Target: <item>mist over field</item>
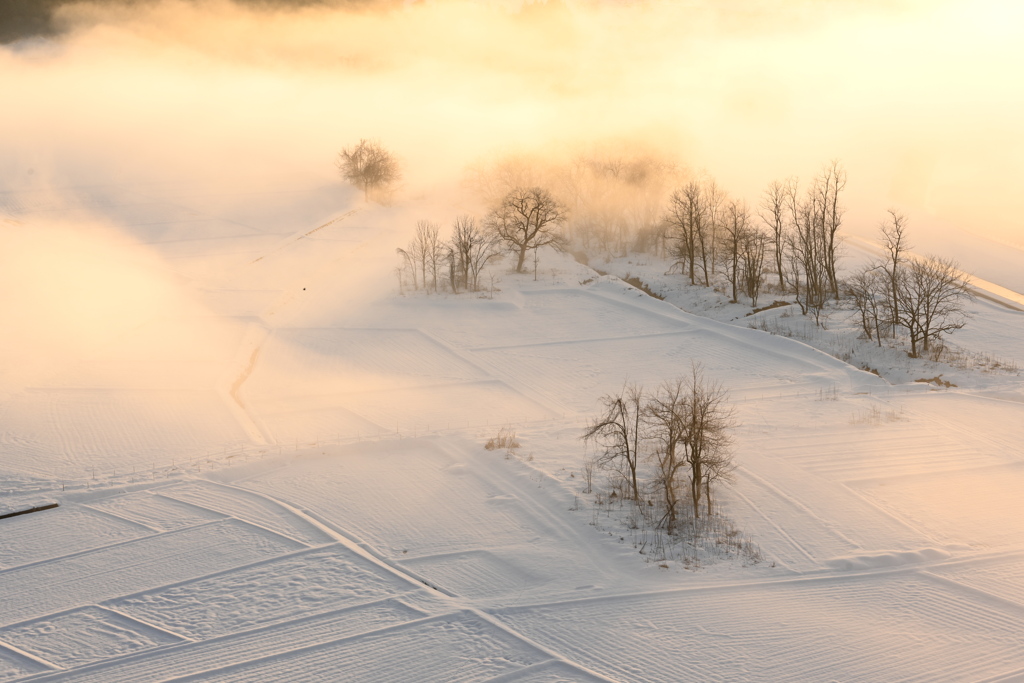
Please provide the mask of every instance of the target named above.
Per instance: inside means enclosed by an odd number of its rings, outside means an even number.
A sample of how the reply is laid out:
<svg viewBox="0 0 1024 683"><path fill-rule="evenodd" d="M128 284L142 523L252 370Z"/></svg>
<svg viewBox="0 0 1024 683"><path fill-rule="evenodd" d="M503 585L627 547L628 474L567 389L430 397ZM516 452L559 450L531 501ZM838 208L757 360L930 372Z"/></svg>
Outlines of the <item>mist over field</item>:
<svg viewBox="0 0 1024 683"><path fill-rule="evenodd" d="M1024 8L996 0L555 0L531 3L518 0L0 0L0 658L0 680L437 681L972 681L1021 680L1024 660L1024 373L1024 85Z"/></svg>
<svg viewBox="0 0 1024 683"><path fill-rule="evenodd" d="M784 3L436 2L412 4L303 2L221 2L66 3L54 9L55 38L24 38L0 48L0 85L9 96L1 114L0 178L10 188L149 181L202 184L212 191L299 176L333 180L335 151L359 137L378 137L399 154L406 169L405 197L454 186L467 165L491 155L524 152L565 156L584 146L609 143L657 149L691 171L707 170L731 193L754 202L768 181L793 175L809 178L828 159L841 159L850 173L848 230L870 235L890 205L907 211L922 242L927 231L965 231L1019 244L1024 151L1017 127L1024 99L1017 75L1024 62L1019 36L1023 11L1011 2L798 2Z"/></svg>

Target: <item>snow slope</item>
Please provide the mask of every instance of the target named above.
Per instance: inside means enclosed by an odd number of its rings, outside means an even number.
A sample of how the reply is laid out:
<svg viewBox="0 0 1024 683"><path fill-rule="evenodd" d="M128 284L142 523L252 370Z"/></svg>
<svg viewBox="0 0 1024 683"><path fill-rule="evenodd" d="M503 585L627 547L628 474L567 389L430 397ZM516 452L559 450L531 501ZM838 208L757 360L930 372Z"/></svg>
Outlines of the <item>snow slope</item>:
<svg viewBox="0 0 1024 683"><path fill-rule="evenodd" d="M496 268L499 290L483 296L397 295L390 273L410 215L398 209L334 210L316 189L276 197L281 206L306 206L300 225L259 219L289 212L230 214L184 192L175 206L123 201L103 209L121 239L157 259L153 276L180 293L173 315L141 307L129 329L107 323L108 343L67 345L45 371L4 372L0 398L0 503L13 505L44 496L61 502L57 509L0 520L0 680L152 681L339 681L1009 680L1024 676L1024 503L1023 402L993 398L1020 395L1020 377L987 374L968 389L889 383L798 341L691 314L554 254L545 255L537 279ZM650 386L688 371L695 360L728 389L736 411L737 482L719 496L727 515L760 546L764 560L754 564L726 558L694 568L645 561L621 519L598 509L582 491L583 444L577 439L599 396L633 380ZM6 197L8 220L43 227L55 211L78 216L83 208L35 197ZM980 310L976 343L997 354L1003 339L1024 339L1023 315L1002 308L997 329ZM482 446L505 425L514 427L523 446L514 458Z"/></svg>

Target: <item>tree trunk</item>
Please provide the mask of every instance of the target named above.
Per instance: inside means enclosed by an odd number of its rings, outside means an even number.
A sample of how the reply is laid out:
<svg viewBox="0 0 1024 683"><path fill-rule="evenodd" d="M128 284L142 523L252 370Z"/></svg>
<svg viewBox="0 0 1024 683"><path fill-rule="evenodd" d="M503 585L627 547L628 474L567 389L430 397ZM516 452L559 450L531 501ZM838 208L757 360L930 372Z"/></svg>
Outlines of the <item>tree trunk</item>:
<svg viewBox="0 0 1024 683"><path fill-rule="evenodd" d="M701 475L698 474L691 478L691 493L694 511L694 518L699 520L699 504L701 495L700 480L697 478Z"/></svg>

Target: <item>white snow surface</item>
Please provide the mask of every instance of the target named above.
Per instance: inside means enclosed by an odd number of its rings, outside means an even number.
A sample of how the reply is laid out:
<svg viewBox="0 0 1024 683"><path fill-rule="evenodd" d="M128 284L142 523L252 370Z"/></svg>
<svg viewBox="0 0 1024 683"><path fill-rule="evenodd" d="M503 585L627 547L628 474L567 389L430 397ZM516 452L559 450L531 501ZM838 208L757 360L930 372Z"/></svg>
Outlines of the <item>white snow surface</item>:
<svg viewBox="0 0 1024 683"><path fill-rule="evenodd" d="M429 208L334 207L323 188L281 193L242 214L226 214L184 190L176 205L126 201L104 209L117 235L159 265L151 274L171 287L178 305L132 308L131 325L105 324L102 344L71 338L39 369L9 356L0 378L0 505L13 511L39 500L60 502L58 508L0 520L0 681L925 681L1024 680L1024 383L1018 371L911 361L900 351L852 347L850 363L828 354L832 338L792 339L748 327L750 307L689 287L649 256L594 263L604 271L637 275L668 296L663 302L561 255L543 252L536 276L494 265L495 292L455 296L396 291L394 247L404 245L418 212ZM725 515L762 550L760 563L722 556L696 565L654 562L637 548L622 518L597 510L583 490L584 445L578 438L601 396L633 380L649 387L688 372L694 360L727 389L736 411L736 481L719 494ZM1002 298L976 302L973 319L956 341L966 352L1023 361L1024 317ZM26 230L82 208L13 194L4 201L4 231ZM523 444L512 458L482 446L506 425ZM956 387L913 382L940 374ZM294 223L280 219L287 207L304 207ZM8 304L30 295L6 290Z"/></svg>

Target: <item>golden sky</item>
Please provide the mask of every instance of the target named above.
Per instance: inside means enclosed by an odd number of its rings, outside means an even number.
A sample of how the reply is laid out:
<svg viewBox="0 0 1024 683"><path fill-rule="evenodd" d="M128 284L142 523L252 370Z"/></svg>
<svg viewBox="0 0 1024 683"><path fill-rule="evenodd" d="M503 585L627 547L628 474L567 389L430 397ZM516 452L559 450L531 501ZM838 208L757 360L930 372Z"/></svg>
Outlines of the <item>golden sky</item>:
<svg viewBox="0 0 1024 683"><path fill-rule="evenodd" d="M705 169L733 194L754 203L768 181L796 174L807 180L828 159L840 158L848 169L849 228L870 234L889 206L901 206L919 226L954 226L1024 243L1024 161L1020 122L1024 117L1024 5L1008 1L986 0L656 2L568 2L533 4L443 1L358 8L245 9L226 2L158 2L132 8L80 5L64 8L60 20L70 29L60 40L0 47L0 86L9 96L0 111L0 177L7 185L170 180L236 185L287 174L333 179L336 150L362 137L377 137L403 158L408 192L420 192L454 183L466 165L487 155L522 150L562 154L576 146L606 140L656 147L692 170Z"/></svg>

